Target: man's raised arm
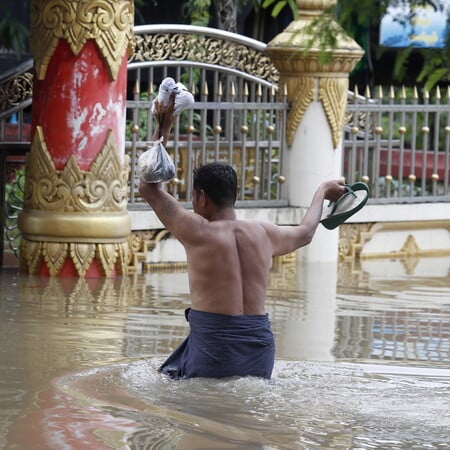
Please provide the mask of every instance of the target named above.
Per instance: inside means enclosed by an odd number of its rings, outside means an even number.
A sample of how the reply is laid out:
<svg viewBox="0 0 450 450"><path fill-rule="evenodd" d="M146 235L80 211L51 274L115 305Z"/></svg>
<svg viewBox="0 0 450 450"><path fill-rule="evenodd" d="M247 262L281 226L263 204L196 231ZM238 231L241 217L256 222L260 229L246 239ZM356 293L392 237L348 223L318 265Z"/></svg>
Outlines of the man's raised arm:
<svg viewBox="0 0 450 450"><path fill-rule="evenodd" d="M271 241L274 256L283 255L294 251L310 243L321 220L324 200L336 201L345 191L344 182L339 180L337 181L327 181L321 184L314 195L309 208L298 226L280 226L264 223L263 225Z"/></svg>

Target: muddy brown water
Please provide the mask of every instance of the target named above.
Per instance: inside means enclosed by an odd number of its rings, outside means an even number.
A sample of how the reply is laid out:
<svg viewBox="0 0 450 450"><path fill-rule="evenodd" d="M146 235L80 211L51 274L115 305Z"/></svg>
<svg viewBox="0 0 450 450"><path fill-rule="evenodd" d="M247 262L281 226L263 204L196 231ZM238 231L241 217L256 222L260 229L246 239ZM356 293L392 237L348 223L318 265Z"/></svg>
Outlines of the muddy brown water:
<svg viewBox="0 0 450 450"><path fill-rule="evenodd" d="M383 260L338 265L312 264L307 266L293 263L274 266L266 304L278 347L273 379L237 378L217 380L197 379L173 382L156 371L167 354L178 345L188 332L183 310L190 304L186 271L157 272L110 280L53 279L28 276L12 269L0 271L0 449L388 449L450 449L450 258L441 257L411 261Z"/></svg>

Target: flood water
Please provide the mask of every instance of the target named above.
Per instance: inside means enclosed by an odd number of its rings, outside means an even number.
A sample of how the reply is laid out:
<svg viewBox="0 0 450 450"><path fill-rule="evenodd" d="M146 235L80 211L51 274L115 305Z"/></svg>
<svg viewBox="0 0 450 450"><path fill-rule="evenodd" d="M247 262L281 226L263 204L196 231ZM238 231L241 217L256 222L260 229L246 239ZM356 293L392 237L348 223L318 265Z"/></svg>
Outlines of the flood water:
<svg viewBox="0 0 450 450"><path fill-rule="evenodd" d="M253 378L170 380L156 371L159 365L188 333L183 310L190 305L186 271L156 272L112 280L53 279L27 276L13 269L0 271L0 449L393 449L450 449L450 257L416 260L373 260L338 265L287 263L274 265L267 305L277 345L275 369L271 381Z"/></svg>

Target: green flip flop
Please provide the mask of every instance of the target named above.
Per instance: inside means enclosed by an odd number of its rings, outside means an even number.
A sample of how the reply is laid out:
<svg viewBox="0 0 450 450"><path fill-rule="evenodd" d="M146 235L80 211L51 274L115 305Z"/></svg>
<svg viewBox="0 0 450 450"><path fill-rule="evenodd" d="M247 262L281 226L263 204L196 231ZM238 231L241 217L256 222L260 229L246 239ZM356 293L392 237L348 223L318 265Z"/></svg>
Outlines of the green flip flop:
<svg viewBox="0 0 450 450"><path fill-rule="evenodd" d="M366 203L369 197L369 188L367 184L362 182L358 182L351 185L345 185L346 191L336 202L330 202L328 206L324 208L323 214L320 223L326 228L330 230L334 229L344 222L361 209Z"/></svg>

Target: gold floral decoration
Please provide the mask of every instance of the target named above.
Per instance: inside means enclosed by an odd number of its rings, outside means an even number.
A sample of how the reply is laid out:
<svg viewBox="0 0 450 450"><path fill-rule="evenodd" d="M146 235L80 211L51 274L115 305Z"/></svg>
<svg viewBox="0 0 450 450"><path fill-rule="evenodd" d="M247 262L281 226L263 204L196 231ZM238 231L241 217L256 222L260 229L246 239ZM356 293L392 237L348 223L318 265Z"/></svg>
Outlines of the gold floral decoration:
<svg viewBox="0 0 450 450"><path fill-rule="evenodd" d="M31 101L33 89L32 90L33 78L31 70L27 70L23 72L0 82L0 112L3 112L22 104L24 102Z"/></svg>
<svg viewBox="0 0 450 450"><path fill-rule="evenodd" d="M42 127L38 125L26 163L27 171L24 202L25 208L47 211L69 212L122 211L126 210L127 202L127 184L129 168L129 157L125 154L124 163L121 162L110 130L103 148L96 157L89 171L81 170L74 156L70 157L65 167L61 171L56 169L47 148Z"/></svg>
<svg viewBox="0 0 450 450"><path fill-rule="evenodd" d="M95 260L105 277L111 277L115 268L118 275L128 274L129 254L128 242L110 243L58 242L42 242L30 240L22 238L20 252L20 264L21 268L30 274L38 274L44 262L51 276L57 276L68 258L71 259L79 277L84 277L92 263Z"/></svg>
<svg viewBox="0 0 450 450"><path fill-rule="evenodd" d="M127 50L132 48L133 38L134 8L132 0L33 0L31 10L30 48L35 60L35 68L38 79L43 80L45 78L48 65L60 39L66 40L74 54L78 55L88 40L94 40L101 54L105 61L110 78L115 80Z"/></svg>
<svg viewBox="0 0 450 450"><path fill-rule="evenodd" d="M166 33L135 35L135 47L134 52L128 63L150 61L179 61L188 59L189 61L222 66L245 72L273 83L277 83L279 76L278 71L272 63L269 56L248 46L217 37L208 37L195 34L183 33Z"/></svg>
<svg viewBox="0 0 450 450"><path fill-rule="evenodd" d="M373 231L375 224L373 223L362 223L360 224L342 224L339 228L339 235L338 252L340 260L352 260L359 259L359 256L365 242L371 238L371 232Z"/></svg>
<svg viewBox="0 0 450 450"><path fill-rule="evenodd" d="M334 148L337 148L339 144L345 119L345 113L347 105L348 78L321 78L319 84L319 98L324 108L332 134L333 144Z"/></svg>
<svg viewBox="0 0 450 450"><path fill-rule="evenodd" d="M288 114L286 132L286 138L289 145L293 142L295 134L307 108L313 99L314 95L314 79L310 77L300 77L298 78L291 78L287 80L288 99L292 99L292 104Z"/></svg>

